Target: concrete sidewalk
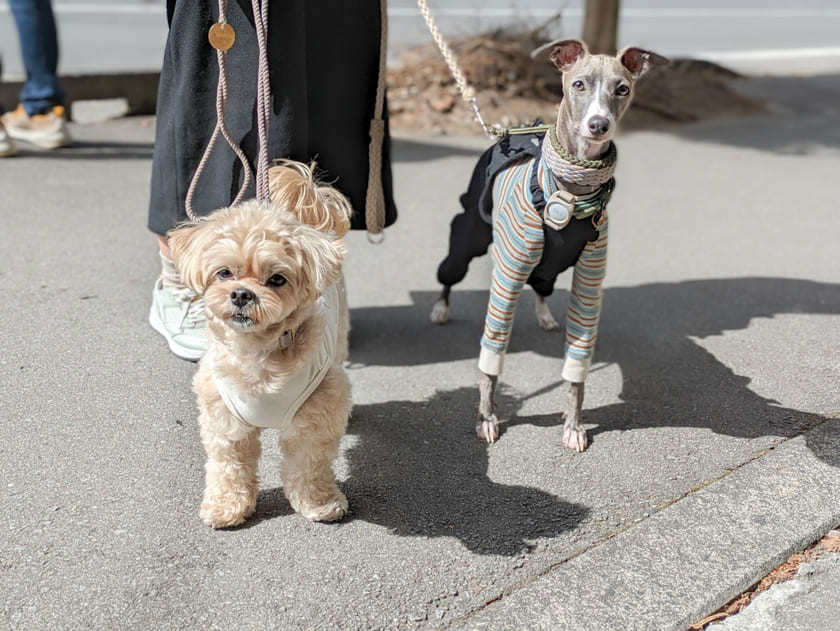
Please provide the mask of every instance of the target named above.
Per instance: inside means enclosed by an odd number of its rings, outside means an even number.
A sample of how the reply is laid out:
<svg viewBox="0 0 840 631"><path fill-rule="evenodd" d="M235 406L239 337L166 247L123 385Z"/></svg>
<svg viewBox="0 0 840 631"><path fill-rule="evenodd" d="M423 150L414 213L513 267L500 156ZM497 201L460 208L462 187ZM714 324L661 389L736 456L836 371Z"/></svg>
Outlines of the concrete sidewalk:
<svg viewBox="0 0 840 631"><path fill-rule="evenodd" d="M352 308L351 365L355 409L336 469L353 512L341 525L312 524L292 513L282 493L274 434L265 433L258 515L241 529L214 533L197 519L204 465L189 382L195 367L172 356L146 320L157 262L154 238L144 229L154 125L145 117L72 127L79 144L56 154L29 151L0 163L4 303L0 315L0 489L0 626L16 629L229 629L683 629L736 596L786 558L840 523L840 275L836 180L840 167L837 83L825 78L788 80L811 93L779 104L773 116L690 126L665 133L632 133L619 138L618 186L610 208L611 251L596 364L587 384L585 418L593 444L584 454L572 454L559 443L565 389L559 378L562 337L538 329L530 293L522 301L503 381L499 415L506 421L500 442L489 448L474 438L476 361L487 296L489 259L478 261L453 297L453 320L443 328L427 323L436 294L435 270L446 249L449 223L484 140L402 137L393 143L400 218L379 247L351 234L346 272ZM549 304L563 314L569 280L564 274ZM780 84L755 82L748 89L775 94ZM834 608L836 591L821 602Z"/></svg>

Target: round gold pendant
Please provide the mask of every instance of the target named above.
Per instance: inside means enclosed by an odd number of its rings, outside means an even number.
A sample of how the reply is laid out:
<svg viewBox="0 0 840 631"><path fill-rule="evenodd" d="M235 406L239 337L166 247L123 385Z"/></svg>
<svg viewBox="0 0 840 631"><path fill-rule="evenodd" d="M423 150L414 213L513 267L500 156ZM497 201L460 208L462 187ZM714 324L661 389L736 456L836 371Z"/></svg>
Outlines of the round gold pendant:
<svg viewBox="0 0 840 631"><path fill-rule="evenodd" d="M236 37L235 31L230 24L215 23L210 28L208 34L208 39L211 45L214 49L224 51L230 49L234 44Z"/></svg>

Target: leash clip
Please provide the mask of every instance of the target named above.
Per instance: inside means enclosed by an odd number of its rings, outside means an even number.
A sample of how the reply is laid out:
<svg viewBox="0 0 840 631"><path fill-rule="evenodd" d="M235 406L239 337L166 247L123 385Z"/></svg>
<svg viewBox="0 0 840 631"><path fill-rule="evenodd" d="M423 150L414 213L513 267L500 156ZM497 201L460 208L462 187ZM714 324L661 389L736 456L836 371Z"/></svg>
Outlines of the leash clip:
<svg viewBox="0 0 840 631"><path fill-rule="evenodd" d="M549 197L544 210L544 221L546 225L556 230L561 230L566 227L573 217L575 206L576 196L565 190L557 190Z"/></svg>

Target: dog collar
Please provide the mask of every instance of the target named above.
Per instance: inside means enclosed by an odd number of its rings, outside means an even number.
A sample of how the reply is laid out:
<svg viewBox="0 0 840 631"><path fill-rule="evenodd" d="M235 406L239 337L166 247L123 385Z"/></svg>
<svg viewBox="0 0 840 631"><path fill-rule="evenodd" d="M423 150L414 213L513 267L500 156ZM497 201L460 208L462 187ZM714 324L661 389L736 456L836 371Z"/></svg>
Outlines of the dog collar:
<svg viewBox="0 0 840 631"><path fill-rule="evenodd" d="M615 186L615 179L611 178L605 182L594 192L583 195L575 195L559 187L553 177L548 180L548 199L539 180L539 160L535 160L531 169L530 186L531 202L546 224L556 230L564 228L573 219L584 219L594 216L598 213L603 214L610 199ZM593 222L600 225L600 217L594 217Z"/></svg>
<svg viewBox="0 0 840 631"><path fill-rule="evenodd" d="M617 160L617 152L615 144L611 142L606 154L603 158L595 160L582 160L571 154L557 139L556 130L551 128L543 139L541 151L542 158L556 178L565 183L583 186L601 186L613 178Z"/></svg>

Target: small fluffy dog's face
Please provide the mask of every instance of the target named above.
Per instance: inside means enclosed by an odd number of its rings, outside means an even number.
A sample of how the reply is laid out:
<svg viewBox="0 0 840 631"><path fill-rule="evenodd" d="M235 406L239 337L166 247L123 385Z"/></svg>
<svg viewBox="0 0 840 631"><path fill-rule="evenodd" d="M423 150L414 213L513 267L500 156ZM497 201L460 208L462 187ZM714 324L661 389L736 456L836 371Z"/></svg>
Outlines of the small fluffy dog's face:
<svg viewBox="0 0 840 631"><path fill-rule="evenodd" d="M269 202L248 201L236 207L218 210L199 222L176 229L169 234L170 247L185 284L203 296L209 312L218 320L233 330L245 333L262 331L285 320L299 308L317 299L325 289L340 279L343 247L325 233L299 222L294 215Z"/></svg>

